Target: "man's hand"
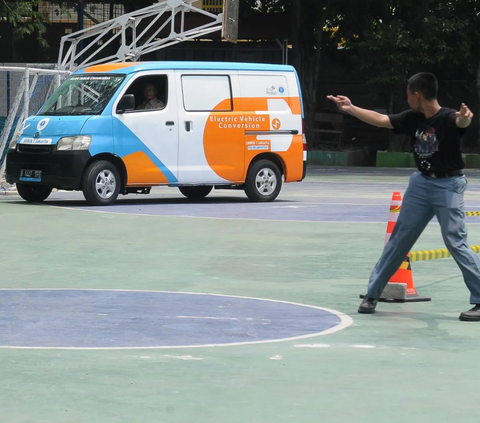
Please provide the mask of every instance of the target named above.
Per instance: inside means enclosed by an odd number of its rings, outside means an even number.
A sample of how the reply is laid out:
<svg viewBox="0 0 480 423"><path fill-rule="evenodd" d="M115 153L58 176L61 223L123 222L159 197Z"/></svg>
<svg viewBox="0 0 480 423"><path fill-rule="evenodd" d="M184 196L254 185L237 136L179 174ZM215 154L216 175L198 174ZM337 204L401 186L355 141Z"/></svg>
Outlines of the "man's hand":
<svg viewBox="0 0 480 423"><path fill-rule="evenodd" d="M349 98L344 96L336 96L330 95L326 97L335 102L335 103L340 110L347 113L350 113L353 107L351 102Z"/></svg>
<svg viewBox="0 0 480 423"><path fill-rule="evenodd" d="M393 127L388 116L371 110L363 109L353 105L348 97L342 96L336 96L330 95L326 97L335 102L340 111L347 113L369 124L379 127L388 128L392 129Z"/></svg>
<svg viewBox="0 0 480 423"><path fill-rule="evenodd" d="M456 114L457 118L456 119L456 123L457 127L461 128L465 128L469 126L471 122L473 115L473 114L469 109L464 103L462 103L460 109Z"/></svg>

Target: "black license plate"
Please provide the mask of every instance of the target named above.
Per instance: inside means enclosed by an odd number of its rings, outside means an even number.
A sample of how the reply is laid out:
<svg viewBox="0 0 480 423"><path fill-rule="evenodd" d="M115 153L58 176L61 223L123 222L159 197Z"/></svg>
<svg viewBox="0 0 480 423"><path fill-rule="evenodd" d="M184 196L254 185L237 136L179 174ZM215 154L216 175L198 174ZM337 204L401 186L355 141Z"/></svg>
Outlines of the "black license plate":
<svg viewBox="0 0 480 423"><path fill-rule="evenodd" d="M42 175L42 171L39 170L21 169L20 174L20 181L37 182L41 182Z"/></svg>

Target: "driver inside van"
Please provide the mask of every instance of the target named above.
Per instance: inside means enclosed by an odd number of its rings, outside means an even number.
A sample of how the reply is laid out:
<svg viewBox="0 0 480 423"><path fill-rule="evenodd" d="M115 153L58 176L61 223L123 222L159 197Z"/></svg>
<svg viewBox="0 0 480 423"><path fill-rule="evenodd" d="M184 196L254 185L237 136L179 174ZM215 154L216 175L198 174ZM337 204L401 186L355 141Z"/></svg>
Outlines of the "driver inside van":
<svg viewBox="0 0 480 423"><path fill-rule="evenodd" d="M148 82L143 89L144 101L136 107L136 110L145 110L158 109L162 109L166 106L162 101L157 98L158 92L154 84Z"/></svg>

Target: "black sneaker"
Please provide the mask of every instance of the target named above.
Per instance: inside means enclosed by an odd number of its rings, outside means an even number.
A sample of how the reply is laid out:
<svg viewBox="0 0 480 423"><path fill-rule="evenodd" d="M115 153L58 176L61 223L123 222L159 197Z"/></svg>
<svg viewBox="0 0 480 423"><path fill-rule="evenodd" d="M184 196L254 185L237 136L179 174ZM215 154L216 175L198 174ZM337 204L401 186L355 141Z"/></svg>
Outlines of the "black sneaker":
<svg viewBox="0 0 480 423"><path fill-rule="evenodd" d="M367 314L371 314L375 313L375 309L378 301L378 298L370 298L366 295L363 300L358 309L358 313ZM480 310L479 312L479 317L480 315Z"/></svg>
<svg viewBox="0 0 480 423"><path fill-rule="evenodd" d="M459 319L462 321L480 321L480 304L477 304L477 305L468 311L460 313Z"/></svg>

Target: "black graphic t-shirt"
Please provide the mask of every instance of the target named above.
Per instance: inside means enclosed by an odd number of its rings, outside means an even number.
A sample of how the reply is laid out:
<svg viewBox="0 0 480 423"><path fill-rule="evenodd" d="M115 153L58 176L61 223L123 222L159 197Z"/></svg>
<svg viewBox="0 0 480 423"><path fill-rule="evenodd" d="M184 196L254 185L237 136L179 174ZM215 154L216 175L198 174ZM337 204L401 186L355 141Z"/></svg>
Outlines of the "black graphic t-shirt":
<svg viewBox="0 0 480 423"><path fill-rule="evenodd" d="M401 113L389 116L393 128L393 132L397 134L406 134L410 136L416 165L419 171L426 172L443 172L456 170L465 168L461 153L460 141L465 132L466 128L458 128L456 125L456 111L452 109L442 107L434 116L427 118L421 113L417 113L411 110L408 110Z"/></svg>

